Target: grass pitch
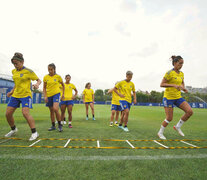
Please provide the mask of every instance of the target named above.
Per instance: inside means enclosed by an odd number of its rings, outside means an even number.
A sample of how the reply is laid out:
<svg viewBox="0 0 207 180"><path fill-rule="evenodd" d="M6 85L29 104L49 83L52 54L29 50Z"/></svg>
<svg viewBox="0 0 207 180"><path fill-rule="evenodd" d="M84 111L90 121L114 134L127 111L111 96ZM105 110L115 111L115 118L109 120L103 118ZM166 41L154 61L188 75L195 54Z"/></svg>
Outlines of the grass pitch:
<svg viewBox="0 0 207 180"><path fill-rule="evenodd" d="M206 179L207 173L206 169L207 165L207 149L178 149L172 150L166 149L162 150L114 149L78 149L34 148L16 148L0 147L0 179L91 179L142 179ZM41 104L39 105L33 105L33 109L31 113L35 120L37 130L40 134L40 138L57 138L90 139L99 139L101 147L115 146L122 147L131 147L125 142L111 142L101 141L104 139L120 139L124 140L145 139L157 140L157 133L165 116L163 108L159 107L143 107L133 106L130 113L129 122L128 127L130 131L126 133L116 127L109 127L110 109L110 105L95 105L95 111L96 121L92 120L91 115L89 115L89 121L85 121L85 110L84 105L75 105L73 109L73 128L69 129L65 124L62 134L57 131L49 132L47 129L51 126L48 108ZM185 139L207 139L207 109L194 109L194 114L187 123L183 125L182 129L185 134ZM0 138L0 145L21 145L28 146L32 144L28 140L31 134L29 127L26 122L21 113L21 108L15 112L15 121L19 131L15 137L22 138L25 140L12 140L6 141ZM174 114L174 120L170 123L165 132L166 139L183 139L173 129L173 125L176 124L183 112L175 107ZM0 104L0 137L3 137L10 129L5 118L5 113L6 105ZM41 146L47 145L52 146L64 146L67 140L61 141L57 140L53 141L48 141L44 140L35 144ZM97 141L70 141L69 146L97 146ZM131 142L134 146L141 147L145 146L150 147L159 147L159 145L153 142ZM164 145L171 147L184 146L189 146L180 142L163 142ZM197 146L207 146L207 141L201 142L189 142Z"/></svg>

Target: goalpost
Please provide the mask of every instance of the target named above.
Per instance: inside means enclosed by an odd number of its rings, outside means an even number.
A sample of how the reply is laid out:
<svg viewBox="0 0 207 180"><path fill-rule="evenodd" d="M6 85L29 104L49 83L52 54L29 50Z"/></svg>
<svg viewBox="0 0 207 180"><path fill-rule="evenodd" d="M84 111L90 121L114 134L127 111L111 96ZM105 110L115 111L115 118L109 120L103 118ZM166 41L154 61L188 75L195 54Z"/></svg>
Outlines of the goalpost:
<svg viewBox="0 0 207 180"><path fill-rule="evenodd" d="M111 101L105 101L105 105L111 105Z"/></svg>

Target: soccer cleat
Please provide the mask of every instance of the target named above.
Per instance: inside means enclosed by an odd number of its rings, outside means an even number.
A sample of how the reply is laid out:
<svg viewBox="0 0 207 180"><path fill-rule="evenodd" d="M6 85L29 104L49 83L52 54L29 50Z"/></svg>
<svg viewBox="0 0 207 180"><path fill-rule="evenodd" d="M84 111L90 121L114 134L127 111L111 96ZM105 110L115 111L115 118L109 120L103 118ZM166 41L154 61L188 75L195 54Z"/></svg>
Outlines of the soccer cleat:
<svg viewBox="0 0 207 180"><path fill-rule="evenodd" d="M63 131L62 126L63 125L58 125L58 129L60 133L61 132Z"/></svg>
<svg viewBox="0 0 207 180"><path fill-rule="evenodd" d="M113 127L113 124L108 125L111 127Z"/></svg>
<svg viewBox="0 0 207 180"><path fill-rule="evenodd" d="M123 129L124 129L122 125L121 127L119 124L118 128Z"/></svg>
<svg viewBox="0 0 207 180"><path fill-rule="evenodd" d="M94 116L93 119L94 120L96 120Z"/></svg>
<svg viewBox="0 0 207 180"><path fill-rule="evenodd" d="M166 140L166 137L161 133L159 133L157 134L160 139L165 140Z"/></svg>
<svg viewBox="0 0 207 180"><path fill-rule="evenodd" d="M119 126L119 124L117 123L114 124L115 126Z"/></svg>
<svg viewBox="0 0 207 180"><path fill-rule="evenodd" d="M72 128L72 124L69 124L68 127L71 128Z"/></svg>
<svg viewBox="0 0 207 180"><path fill-rule="evenodd" d="M66 121L63 121L63 124L67 124Z"/></svg>
<svg viewBox="0 0 207 180"><path fill-rule="evenodd" d="M86 117L86 120L88 120L88 117Z"/></svg>
<svg viewBox="0 0 207 180"><path fill-rule="evenodd" d="M56 127L55 126L52 126L47 130L50 131L56 130Z"/></svg>
<svg viewBox="0 0 207 180"><path fill-rule="evenodd" d="M11 130L10 132L5 135L5 137L10 137L16 134L17 131L18 133L18 129L16 127L15 130Z"/></svg>
<svg viewBox="0 0 207 180"><path fill-rule="evenodd" d="M125 127L122 129L126 132L130 132L129 131L127 127Z"/></svg>
<svg viewBox="0 0 207 180"><path fill-rule="evenodd" d="M173 127L175 131L176 130L181 136L185 136L183 132L182 133L181 129L175 126Z"/></svg>
<svg viewBox="0 0 207 180"><path fill-rule="evenodd" d="M40 135L36 132L34 133L32 133L31 138L30 136L29 141L32 141L38 138L39 136Z"/></svg>

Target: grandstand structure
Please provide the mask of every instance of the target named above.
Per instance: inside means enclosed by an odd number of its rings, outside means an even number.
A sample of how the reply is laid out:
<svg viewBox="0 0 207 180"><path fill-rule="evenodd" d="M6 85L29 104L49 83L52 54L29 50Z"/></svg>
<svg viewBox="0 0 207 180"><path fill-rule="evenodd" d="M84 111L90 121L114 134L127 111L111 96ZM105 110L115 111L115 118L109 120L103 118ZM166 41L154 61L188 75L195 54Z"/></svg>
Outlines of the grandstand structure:
<svg viewBox="0 0 207 180"><path fill-rule="evenodd" d="M14 86L14 83L12 77L8 75L2 74L0 74L0 103L8 103L9 99L6 95Z"/></svg>

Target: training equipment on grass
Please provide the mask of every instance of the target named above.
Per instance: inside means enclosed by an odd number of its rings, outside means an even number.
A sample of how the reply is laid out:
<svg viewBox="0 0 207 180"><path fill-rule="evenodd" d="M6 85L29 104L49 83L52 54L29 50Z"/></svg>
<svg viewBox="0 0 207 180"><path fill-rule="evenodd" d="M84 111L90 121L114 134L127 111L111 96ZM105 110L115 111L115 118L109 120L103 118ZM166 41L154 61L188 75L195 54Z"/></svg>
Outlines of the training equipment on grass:
<svg viewBox="0 0 207 180"><path fill-rule="evenodd" d="M10 140L17 140L19 141L24 140L25 142L25 139L21 138L10 138L2 137L1 139L3 139L4 141L0 142L0 148L3 147L31 148L56 148L81 149L206 149L207 147L207 146L198 146L188 142L206 142L207 140L207 139L194 140L186 139L181 140L177 139L173 140L129 140L111 139L105 139L101 140L93 139L78 139L58 138L60 139L54 138L39 138L38 140L31 144L27 146L25 145L3 145L3 143L5 143L9 141ZM97 146L68 146L71 141L92 141L97 143ZM66 143L62 146L51 146L45 145L41 146L35 145L38 143L42 141L63 141L66 140ZM110 147L105 147L101 146L101 142L108 142L106 141L117 142L127 142L125 143L129 146L125 147L118 147L114 146ZM156 144L161 145L158 147L137 147L132 143L135 142L153 142ZM162 144L165 142L181 142L182 144L186 144L189 146L183 146L185 147L180 146L174 147L175 146L170 147L166 145ZM7 140L6 142L5 139Z"/></svg>

